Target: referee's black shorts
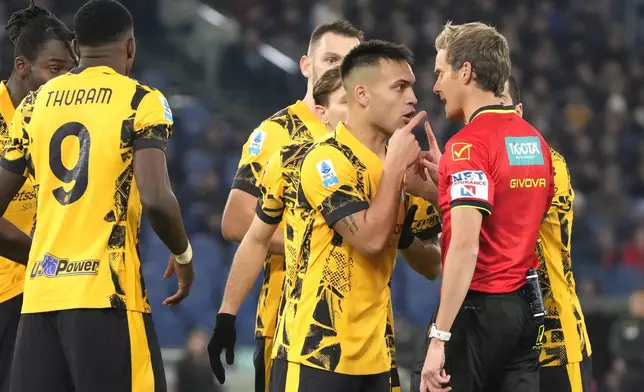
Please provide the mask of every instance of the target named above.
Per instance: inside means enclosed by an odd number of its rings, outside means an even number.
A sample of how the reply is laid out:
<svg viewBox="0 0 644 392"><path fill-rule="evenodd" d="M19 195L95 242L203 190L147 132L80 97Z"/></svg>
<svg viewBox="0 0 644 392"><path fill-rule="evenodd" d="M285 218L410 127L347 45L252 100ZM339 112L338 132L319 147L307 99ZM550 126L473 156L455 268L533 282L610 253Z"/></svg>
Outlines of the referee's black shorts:
<svg viewBox="0 0 644 392"><path fill-rule="evenodd" d="M533 318L529 303L517 292L500 295L487 294L469 291L451 329L452 336L445 346L446 361L445 366L447 374L451 376L450 385L454 392L539 392L539 358L541 339L540 333L543 323L543 318ZM411 391L416 392L420 391L420 377L429 341L426 334L422 359L412 368Z"/></svg>
<svg viewBox="0 0 644 392"><path fill-rule="evenodd" d="M41 392L46 391L69 392L163 392L167 390L160 350L150 314L113 309L74 309L44 313L22 314L19 326L11 377L10 392Z"/></svg>
<svg viewBox="0 0 644 392"><path fill-rule="evenodd" d="M1 303L0 304L0 392L9 392L11 366L14 352L14 348L20 317L23 295L21 294Z"/></svg>

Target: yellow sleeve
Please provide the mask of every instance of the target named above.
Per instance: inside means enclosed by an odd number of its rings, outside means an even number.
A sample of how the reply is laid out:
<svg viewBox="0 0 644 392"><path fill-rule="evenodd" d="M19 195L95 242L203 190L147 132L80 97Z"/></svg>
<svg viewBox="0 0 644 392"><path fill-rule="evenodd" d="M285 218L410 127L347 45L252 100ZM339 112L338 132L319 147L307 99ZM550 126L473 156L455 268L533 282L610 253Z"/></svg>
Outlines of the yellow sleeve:
<svg viewBox="0 0 644 392"><path fill-rule="evenodd" d="M30 160L29 155L29 148L30 140L27 129L27 125L31 117L35 100L35 93L31 92L23 101L16 110L12 120L8 127L8 136L10 140L7 142L0 161L0 166L9 171L28 177L28 169Z"/></svg>
<svg viewBox="0 0 644 392"><path fill-rule="evenodd" d="M261 195L258 199L258 204L256 210L257 216L264 222L271 225L275 225L281 222L285 204L284 201L284 187L287 186L283 176L282 159L282 151L278 150L270 158L259 183L259 187Z"/></svg>
<svg viewBox="0 0 644 392"><path fill-rule="evenodd" d="M553 210L570 208L570 202L574 197L574 192L572 188L569 170L565 160L563 156L554 150L551 150L552 162L554 170L554 178L555 194L552 201L551 208L549 213L553 213Z"/></svg>
<svg viewBox="0 0 644 392"><path fill-rule="evenodd" d="M260 126L253 131L244 145L236 174L232 186L233 189L239 189L259 198L261 196L258 183L271 156L283 146L289 143L290 139L287 131L275 122L267 120L260 124Z"/></svg>
<svg viewBox="0 0 644 392"><path fill-rule="evenodd" d="M134 150L149 148L157 148L165 151L167 147L167 143L172 132L173 116L167 100L162 93L156 90L150 90L142 99L136 111L134 121Z"/></svg>
<svg viewBox="0 0 644 392"><path fill-rule="evenodd" d="M301 172L301 185L304 195L313 208L320 211L325 220L330 227L340 220L357 212L369 208L369 203L365 191L364 177L345 155L334 147L328 145L320 144L314 146L308 153L302 165Z"/></svg>
<svg viewBox="0 0 644 392"><path fill-rule="evenodd" d="M425 240L432 238L442 231L440 217L435 207L431 203L420 197L410 196L409 207L416 205L418 207L411 227L413 234L420 239Z"/></svg>

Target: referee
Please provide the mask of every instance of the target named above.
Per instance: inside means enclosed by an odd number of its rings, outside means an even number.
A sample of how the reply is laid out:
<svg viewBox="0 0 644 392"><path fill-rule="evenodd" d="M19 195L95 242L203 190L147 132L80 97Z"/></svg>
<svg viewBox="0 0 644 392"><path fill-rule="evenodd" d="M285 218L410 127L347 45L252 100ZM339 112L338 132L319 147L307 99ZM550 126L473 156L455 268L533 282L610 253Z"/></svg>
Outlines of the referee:
<svg viewBox="0 0 644 392"><path fill-rule="evenodd" d="M536 271L538 261L534 250L541 220L548 209L553 193L553 174L549 147L537 131L515 113L514 108L502 105L502 95L511 67L508 43L494 28L481 23L454 25L448 23L436 40L437 53L435 67L437 78L434 90L445 103L446 117L451 120L464 120L467 124L448 141L445 155L440 157L438 178L439 204L443 218L442 254L443 260L443 281L439 309L428 333L430 340L420 380L420 391L439 392L453 390L457 392L539 392L538 358L544 312ZM432 159L437 160L439 155L435 150Z"/></svg>

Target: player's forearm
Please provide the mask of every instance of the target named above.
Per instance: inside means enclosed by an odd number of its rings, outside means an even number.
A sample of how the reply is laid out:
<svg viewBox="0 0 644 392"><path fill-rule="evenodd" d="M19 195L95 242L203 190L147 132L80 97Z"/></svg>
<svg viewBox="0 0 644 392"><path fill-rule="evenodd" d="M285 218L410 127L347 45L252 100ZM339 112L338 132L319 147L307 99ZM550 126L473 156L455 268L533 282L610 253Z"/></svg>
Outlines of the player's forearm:
<svg viewBox="0 0 644 392"><path fill-rule="evenodd" d="M234 257L229 276L226 285L219 313L226 313L236 315L241 305L253 286L262 268L269 246L268 242L258 241L247 235L242 241Z"/></svg>
<svg viewBox="0 0 644 392"><path fill-rule="evenodd" d="M441 255L440 248L433 239L425 241L415 238L411 246L406 249L400 251L406 262L410 265L413 270L431 280L435 280L440 276L441 270Z"/></svg>
<svg viewBox="0 0 644 392"><path fill-rule="evenodd" d="M366 211L364 215L364 221L355 229L362 232L361 240L371 248L372 256L380 253L385 250L390 243L397 220L400 205L404 171L393 170L389 171L385 168L375 196L370 206Z"/></svg>
<svg viewBox="0 0 644 392"><path fill-rule="evenodd" d="M188 247L188 239L183 222L178 202L171 190L168 194L159 196L153 200L146 200L143 204L144 213L148 218L153 229L157 235L173 254L179 255L185 252Z"/></svg>
<svg viewBox="0 0 644 392"><path fill-rule="evenodd" d="M285 250L283 230L279 229L276 230L271 239L269 247L269 253L276 255L285 255Z"/></svg>
<svg viewBox="0 0 644 392"><path fill-rule="evenodd" d="M439 308L436 320L436 325L439 330L449 332L454 321L463 303L470 286L475 271L478 249L474 249L462 247L450 247L447 253L445 263L443 270L443 278Z"/></svg>
<svg viewBox="0 0 644 392"><path fill-rule="evenodd" d="M32 241L31 238L6 219L0 217L0 256L4 257L21 264L26 265L29 258L29 253Z"/></svg>

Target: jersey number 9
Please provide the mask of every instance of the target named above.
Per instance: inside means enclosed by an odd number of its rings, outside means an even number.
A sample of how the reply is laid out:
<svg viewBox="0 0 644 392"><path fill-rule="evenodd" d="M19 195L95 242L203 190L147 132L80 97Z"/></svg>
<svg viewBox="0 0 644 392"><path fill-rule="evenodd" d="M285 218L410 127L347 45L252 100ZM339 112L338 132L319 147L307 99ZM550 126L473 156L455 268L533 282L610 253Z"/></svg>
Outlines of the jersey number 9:
<svg viewBox="0 0 644 392"><path fill-rule="evenodd" d="M76 122L71 122L63 125L55 131L51 139L49 149L49 160L51 171L59 180L65 184L69 184L73 182L73 186L67 191L61 186L53 190L53 194L56 200L62 205L69 205L79 200L87 190L88 184L88 176L90 145L90 134L85 126ZM62 147L63 141L68 137L74 137L78 139L80 145L78 161L73 167L68 169L64 164L62 158Z"/></svg>

